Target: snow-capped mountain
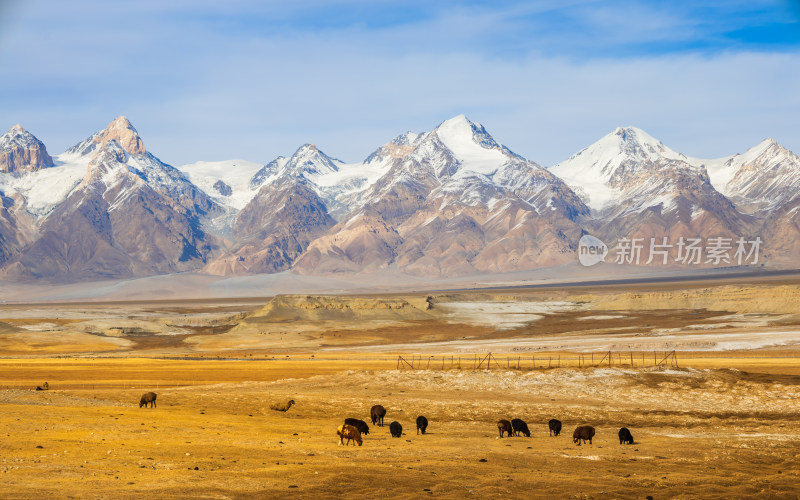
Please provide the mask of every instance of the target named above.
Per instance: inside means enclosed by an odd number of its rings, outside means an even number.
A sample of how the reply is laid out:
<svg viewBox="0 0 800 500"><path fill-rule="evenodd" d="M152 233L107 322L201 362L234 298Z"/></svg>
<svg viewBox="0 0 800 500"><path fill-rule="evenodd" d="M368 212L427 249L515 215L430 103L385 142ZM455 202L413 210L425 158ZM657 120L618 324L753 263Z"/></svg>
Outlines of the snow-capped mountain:
<svg viewBox="0 0 800 500"><path fill-rule="evenodd" d="M194 163L175 169L152 154L128 119L124 116L52 159L41 142L18 125L0 137L0 273L3 279L85 280L195 271L224 275L272 273L290 269L302 273L371 272L389 268L423 276L449 276L485 272L502 272L558 265L574 260L578 239L588 231L612 246L622 238L685 237L763 238L763 262L791 265L800 257L800 158L770 139L739 155L709 160L688 157L670 149L638 128L619 128L563 162L545 169L497 142L484 127L459 114L425 133L406 132L381 146L359 163L346 163L327 155L313 144L304 144L288 157L279 157L265 164L239 160Z"/></svg>
<svg viewBox="0 0 800 500"><path fill-rule="evenodd" d="M35 171L53 166L53 161L42 142L20 125L15 125L7 132L0 136L0 172L25 172Z"/></svg>
<svg viewBox="0 0 800 500"><path fill-rule="evenodd" d="M331 215L335 218L341 218L350 210L353 197L373 183L385 170L380 162L367 162L348 164L328 156L313 144L304 144L289 158L280 157L267 164L253 176L249 186L258 188L275 183L284 183L291 179L302 183L317 194L325 203Z"/></svg>
<svg viewBox="0 0 800 500"><path fill-rule="evenodd" d="M687 162L687 157L668 148L659 141L640 129L633 127L620 127L566 160L548 168L550 172L554 174L576 190L589 207L596 211L600 211L609 204L617 202L624 196L631 180L656 171L659 163L669 160Z"/></svg>
<svg viewBox="0 0 800 500"><path fill-rule="evenodd" d="M710 234L729 237L751 232L753 228L750 219L738 211L736 207L712 185L702 161L687 157L670 149L640 129L627 127L617 129L568 159L550 168L551 172L562 178L582 196L593 209L595 216L594 231L607 241L615 241L619 238L667 238L677 241L680 237Z"/></svg>
<svg viewBox="0 0 800 500"><path fill-rule="evenodd" d="M705 160L705 164L712 183L718 190L747 212L762 211L772 211L794 198L800 189L800 158L772 139L767 139L742 154L716 160Z"/></svg>
<svg viewBox="0 0 800 500"><path fill-rule="evenodd" d="M405 271L431 275L473 272L479 270L512 270L538 262L562 263L561 256L569 254L568 234L576 235L581 231L573 220L589 210L561 181L537 165L522 158L496 142L481 125L472 122L461 115L444 122L431 132L419 134L403 134L371 155L365 163L376 162L386 165L387 170L371 187L360 194L356 208L326 235L311 243L308 250L298 261L295 268L303 272L327 272L379 269L394 265ZM497 245L512 238L514 232L528 236L527 246L508 258L497 259Z"/></svg>
<svg viewBox="0 0 800 500"><path fill-rule="evenodd" d="M55 172L63 170L67 189L57 190L64 199L50 198L50 210L39 215L35 225L36 239L4 269L7 276L74 280L78 279L145 275L196 269L210 249L210 241L200 228L199 219L215 209L213 202L180 173L145 150L143 142L126 118L120 117L103 130L58 157L64 163L47 170ZM76 165L83 165L83 177L74 185ZM19 192L25 204L25 190Z"/></svg>

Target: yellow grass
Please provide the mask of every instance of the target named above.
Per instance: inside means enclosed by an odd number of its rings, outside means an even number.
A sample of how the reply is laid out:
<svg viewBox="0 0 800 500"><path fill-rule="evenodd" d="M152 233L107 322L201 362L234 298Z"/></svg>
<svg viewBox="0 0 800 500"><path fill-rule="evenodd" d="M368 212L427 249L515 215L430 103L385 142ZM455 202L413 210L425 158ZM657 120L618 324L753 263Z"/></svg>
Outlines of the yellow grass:
<svg viewBox="0 0 800 500"><path fill-rule="evenodd" d="M573 339L636 332L645 340L659 338L657 328L680 331L693 328L712 339L721 332L763 328L761 333L796 328L797 312L784 300L775 315L729 326L723 313L705 310L625 310L620 314L596 309L549 315L522 329L503 331L483 325L453 323L451 316L402 319L369 324L361 317L337 322L329 318L262 318L261 304L215 306L212 316L198 303L108 305L94 318L78 305L49 306L62 321L26 317L24 308L0 307L0 390L0 435L2 442L0 498L373 498L710 498L797 498L800 493L800 426L800 352L791 346L724 352L678 351L676 368L663 351L634 351L613 352L611 365L598 366L605 353L564 349L515 353L513 342L493 351L491 342L528 337ZM386 424L396 419L405 429L401 439L390 438L388 429L372 426L361 447L340 447L334 431L347 416L369 420L369 408L378 402L388 409ZM533 437L498 438L496 420L517 417L528 421ZM428 349L425 342L486 340L486 347L466 353L446 346ZM571 441L572 429L586 423L598 429L593 444L577 446ZM754 292L749 287L743 292L723 290L731 309L738 311ZM396 370L398 358L431 360L430 370ZM138 408L139 397L146 391L158 392L157 409ZM496 357L489 370L465 369L491 350ZM431 421L428 435L416 435L413 420L423 413ZM636 444L620 446L616 433L624 425L632 430ZM562 436L550 438L546 423L555 416L564 422ZM18 328L53 322L64 331L28 332ZM268 410L271 403L294 399L297 404L285 413ZM607 291L578 290L574 296L595 296L613 303ZM463 370L441 370L441 361L460 357ZM680 292L647 296L647 300L679 300ZM257 315L239 322L236 313L261 310ZM480 301L515 299L505 291L504 297L479 296ZM146 333L108 334L135 327ZM359 306L372 315L371 304L359 298ZM705 289L691 296L710 301ZM47 380L50 391L33 391ZM718 330L702 329L719 321ZM795 296L780 288L782 298ZM619 303L636 299L626 294Z"/></svg>

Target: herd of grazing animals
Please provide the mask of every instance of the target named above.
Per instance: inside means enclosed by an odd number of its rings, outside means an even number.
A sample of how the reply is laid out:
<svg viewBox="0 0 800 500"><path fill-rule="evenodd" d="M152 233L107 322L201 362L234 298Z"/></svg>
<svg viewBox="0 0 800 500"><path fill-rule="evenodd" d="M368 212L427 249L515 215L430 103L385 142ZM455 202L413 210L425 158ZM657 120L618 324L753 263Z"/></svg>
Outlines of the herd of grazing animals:
<svg viewBox="0 0 800 500"><path fill-rule="evenodd" d="M337 427L337 435L340 440L340 445L346 445L352 442L362 445L363 441L361 435L369 435L369 427L365 421L354 418L346 418L343 425ZM505 433L507 437L523 435L530 438L531 434L526 422L518 418L510 420L499 419L496 423L501 439ZM591 444L596 431L593 426L584 425L576 428L573 434L573 442L579 446L587 441ZM375 405L370 409L370 414L373 425L383 426L386 409L380 405ZM139 407L156 408L157 393L147 392L140 399ZM628 428L624 427L619 430L618 435L621 444L634 444L633 436ZM272 403L269 408L276 411L287 412L295 403L294 399L284 402ZM425 434L428 426L428 419L421 415L416 418L416 426L417 434ZM548 422L550 436L559 436L562 425L560 420L552 419ZM394 420L389 426L391 437L402 437L402 425Z"/></svg>

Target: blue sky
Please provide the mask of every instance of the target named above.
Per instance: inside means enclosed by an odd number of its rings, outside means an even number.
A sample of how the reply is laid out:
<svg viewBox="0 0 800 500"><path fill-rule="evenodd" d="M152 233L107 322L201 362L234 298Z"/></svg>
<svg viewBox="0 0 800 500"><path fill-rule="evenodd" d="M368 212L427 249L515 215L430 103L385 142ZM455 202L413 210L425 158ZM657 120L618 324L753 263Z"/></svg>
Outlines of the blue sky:
<svg viewBox="0 0 800 500"><path fill-rule="evenodd" d="M769 136L800 153L800 1L619 2L567 0L559 2L519 1L364 1L223 2L197 1L81 2L0 0L0 129L20 123L44 141L51 153L58 153L101 128L120 113L129 116L151 151L171 164L238 158L264 163L309 141L344 161L358 161L400 132L428 130L460 112L485 125L497 140L544 166L560 161L619 126L639 126L674 149L693 156L716 157L742 151Z"/></svg>

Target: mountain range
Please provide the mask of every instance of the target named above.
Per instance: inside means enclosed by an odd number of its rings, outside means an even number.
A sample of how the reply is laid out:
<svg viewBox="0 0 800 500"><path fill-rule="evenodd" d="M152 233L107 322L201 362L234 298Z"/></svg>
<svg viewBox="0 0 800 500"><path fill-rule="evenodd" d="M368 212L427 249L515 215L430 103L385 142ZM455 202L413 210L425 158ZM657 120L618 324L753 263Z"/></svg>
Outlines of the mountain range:
<svg viewBox="0 0 800 500"><path fill-rule="evenodd" d="M18 124L0 137L0 277L9 280L42 280L61 282L157 275L191 271L227 276L288 271L305 274L368 273L389 269L414 275L436 277L516 271L560 265L575 261L579 240L584 233L597 236L609 245L636 238L673 242L697 237L763 240L759 264L791 266L800 253L800 158L769 138L740 154L717 159L696 159L674 151L638 128L619 128L560 163L545 168L498 143L483 126L459 115L424 133L405 132L375 150L361 163L346 163L327 155L313 144L302 145L290 157L279 157L264 164L241 160L199 162L174 168L152 154L128 119L122 116L61 154L51 157L44 144Z"/></svg>

